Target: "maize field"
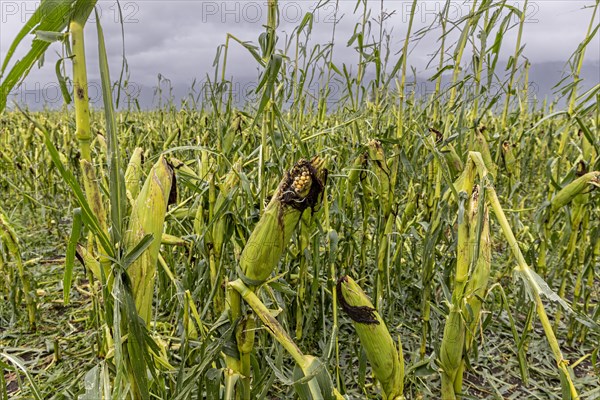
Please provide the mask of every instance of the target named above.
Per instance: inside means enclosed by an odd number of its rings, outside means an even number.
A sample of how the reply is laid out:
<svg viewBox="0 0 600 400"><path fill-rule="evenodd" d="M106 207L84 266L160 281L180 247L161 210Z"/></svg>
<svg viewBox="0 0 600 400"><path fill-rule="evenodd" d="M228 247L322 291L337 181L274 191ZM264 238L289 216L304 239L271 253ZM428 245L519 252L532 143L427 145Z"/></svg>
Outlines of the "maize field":
<svg viewBox="0 0 600 400"><path fill-rule="evenodd" d="M454 19L449 14L451 1L444 2L436 22L442 31L432 63L435 92L423 96L413 90L410 50L429 30L416 30L411 13L399 55L388 51L392 33L377 24L385 17L371 15L366 0L356 1L355 13L360 16L351 38L334 36L330 44L319 46L310 41L314 15L308 12L293 31L281 32L278 21L280 2L268 0L263 34L253 43L237 40L234 26L229 26L204 92L211 95L200 102L194 89L180 105L172 101L147 111L131 105L116 108L113 88L118 71L109 71L104 33L97 14L93 29L83 29L94 14L95 0L42 1L13 44L16 49L26 33L38 35L21 60L4 57L0 85L0 400L16 399L178 399L351 399L411 400L416 399L600 399L600 80L583 86L579 76L587 48L598 44L600 1L588 1L587 35L576 42L556 99L530 99L524 27L527 1L517 7L505 0L472 0L469 13ZM65 59L56 67L71 83L63 86L66 105L58 110L33 111L9 104L7 94L50 49L62 49ZM256 101L236 105L230 89L226 58L235 52L250 52L261 72ZM96 52L102 80L103 108L90 108L86 69ZM353 67L333 63L333 48L346 45L357 52ZM511 62L501 68L497 62L500 47L511 49ZM345 88L335 103L328 101L333 81ZM86 45L83 37L97 36L97 49ZM501 84L502 93L489 93L490 84ZM314 82L320 82L316 93L307 89ZM517 31L516 42L504 36Z"/></svg>

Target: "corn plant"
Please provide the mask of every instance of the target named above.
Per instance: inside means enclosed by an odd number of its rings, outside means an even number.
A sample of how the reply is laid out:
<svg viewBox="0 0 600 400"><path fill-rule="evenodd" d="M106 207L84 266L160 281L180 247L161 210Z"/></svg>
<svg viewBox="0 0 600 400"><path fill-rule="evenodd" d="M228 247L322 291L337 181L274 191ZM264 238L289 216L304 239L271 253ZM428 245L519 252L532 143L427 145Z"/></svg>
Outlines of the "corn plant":
<svg viewBox="0 0 600 400"><path fill-rule="evenodd" d="M43 1L13 41L2 61L0 76L0 265L0 398L159 399L550 398L598 398L600 215L598 205L600 158L600 86L582 80L587 58L598 37L597 1L580 11L589 15L553 98L532 98L536 60L530 57L527 26L534 4L487 0L469 2L457 16L455 1L442 2L428 25L421 21L424 4L358 0L345 9L342 2L324 0L293 22L283 21L288 3L267 1L260 36L249 41L230 24L203 84L195 80L179 104L174 88L181 82L161 74L156 77L155 109L142 110L136 99L122 93L135 74L125 68L111 80L102 21L93 1ZM66 104L59 110L30 111L19 105L11 110L8 95L53 48L61 55L54 69ZM231 66L242 51L257 70L255 100L239 103ZM92 109L87 91L91 41L97 36L103 100L102 110ZM425 70L416 67L414 51L424 43L436 43ZM341 47L349 47L353 60L343 63ZM431 92L420 94L423 77L432 83ZM22 49L29 33L35 36L29 49Z"/></svg>

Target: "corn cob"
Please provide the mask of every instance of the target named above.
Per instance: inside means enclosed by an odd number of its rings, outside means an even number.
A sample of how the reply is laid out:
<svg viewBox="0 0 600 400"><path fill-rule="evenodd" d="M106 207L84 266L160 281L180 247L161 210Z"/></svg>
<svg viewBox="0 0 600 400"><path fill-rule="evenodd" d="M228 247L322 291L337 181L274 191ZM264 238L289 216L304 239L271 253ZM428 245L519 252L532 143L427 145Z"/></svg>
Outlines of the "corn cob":
<svg viewBox="0 0 600 400"><path fill-rule="evenodd" d="M33 139L36 135L35 134L35 125L34 123L30 123L27 129L27 130L24 131L23 136L24 143L24 148L27 149L31 148L32 142L33 144Z"/></svg>
<svg viewBox="0 0 600 400"><path fill-rule="evenodd" d="M592 171L576 179L560 190L551 200L550 210L552 214L575 199L577 195L581 194L592 186L600 187L600 171Z"/></svg>
<svg viewBox="0 0 600 400"><path fill-rule="evenodd" d="M439 359L442 370L442 400L453 400L456 398L454 385L457 375L462 363L465 334L464 322L461 313L460 309L452 304L449 315L448 315L444 329L443 340L440 349L440 354Z"/></svg>
<svg viewBox="0 0 600 400"><path fill-rule="evenodd" d="M407 192L407 201L402 215L400 227L400 231L404 233L405 227L406 228L409 221L414 215L418 207L418 201L419 199L414 186L412 183L410 183Z"/></svg>
<svg viewBox="0 0 600 400"><path fill-rule="evenodd" d="M13 160L5 153L6 152L0 151L0 157L2 160L3 161L7 163L12 164Z"/></svg>
<svg viewBox="0 0 600 400"><path fill-rule="evenodd" d="M520 179L520 165L514 154L511 143L505 140L502 145L502 153L506 170L509 176L513 177L516 181Z"/></svg>
<svg viewBox="0 0 600 400"><path fill-rule="evenodd" d="M237 345L240 355L240 362L239 360L240 371L243 375L242 382L243 391L247 393L246 397L250 397L250 394L251 354L254 348L254 342L256 323L254 316L250 314L241 319L241 320L236 327L236 339Z"/></svg>
<svg viewBox="0 0 600 400"><path fill-rule="evenodd" d="M176 219L187 219L191 218L195 216L197 212L197 209L192 208L188 207L179 207L171 209L168 214Z"/></svg>
<svg viewBox="0 0 600 400"><path fill-rule="evenodd" d="M208 229L205 230L205 226L211 217L210 212L210 207L207 207L207 203L205 200L204 196L200 196L198 207L195 213L194 220L194 231L196 235L200 236L204 234L204 239L205 243L212 243L212 230ZM212 176L214 172L211 166L211 160L208 151L203 150L201 154L201 162L199 165L199 174L197 175L199 178L211 183L210 191L212 192ZM183 172L187 174L191 172L186 170ZM181 166L176 166L176 168L181 169Z"/></svg>
<svg viewBox="0 0 600 400"><path fill-rule="evenodd" d="M491 253L491 247L489 227L489 212L484 205L483 218L479 238L476 237L478 211L479 193L476 186L473 191L469 213L469 221L470 229L469 236L474 248L476 247L474 241L479 240L478 254L472 254L472 260L476 260L473 270L471 271L465 292L466 303L471 311L463 310L463 315L467 316L468 326L466 332L465 350L468 352L471 348L473 337L479 324L482 301L486 293L490 271ZM469 318L469 314L473 315Z"/></svg>
<svg viewBox="0 0 600 400"><path fill-rule="evenodd" d="M467 216L465 210L465 215L461 216L459 211L457 255L457 263L455 280L455 284L452 295L452 301L444 329L442 343L440 349L439 360L442 371L442 400L451 400L455 399L456 388L454 383L458 381L458 386L462 386L462 378L460 370L462 369L464 341L465 337L465 327L461 310L465 285L468 274L468 269L470 261Z"/></svg>
<svg viewBox="0 0 600 400"><path fill-rule="evenodd" d="M588 137L582 133L584 132L580 132L580 136L582 141L581 146L582 152L582 156L584 160L589 161L594 159L596 155L595 153L596 153L594 145L586 138Z"/></svg>
<svg viewBox="0 0 600 400"><path fill-rule="evenodd" d="M161 243L166 245L177 246L185 246L189 244L190 243L188 240L172 235L164 233L161 236Z"/></svg>
<svg viewBox="0 0 600 400"><path fill-rule="evenodd" d="M341 307L351 319L366 353L376 378L380 381L385 394L384 399L403 399L403 381L404 361L400 358L394 342L383 320L367 296L352 278L345 276L339 279L337 286L337 294Z"/></svg>
<svg viewBox="0 0 600 400"><path fill-rule="evenodd" d="M463 164L455 149L451 144L447 144L444 149L442 149L443 154L446 161L450 169L452 176L453 177L457 176L463 169Z"/></svg>
<svg viewBox="0 0 600 400"><path fill-rule="evenodd" d="M97 143L101 153L105 155L107 154L107 143L106 139L103 134L98 133L96 136Z"/></svg>
<svg viewBox="0 0 600 400"><path fill-rule="evenodd" d="M438 130L433 128L429 128L429 131L431 134L429 138L429 142L432 147L438 147L439 145L440 150L443 155L446 162L450 169L451 175L454 177L459 174L459 172L463 170L463 164L454 147L451 143L443 144L443 134Z"/></svg>
<svg viewBox="0 0 600 400"><path fill-rule="evenodd" d="M391 212L392 200L390 188L390 172L386 162L385 154L382 146L380 142L376 140L371 140L368 145L368 150L369 160L374 166L373 171L378 180L378 192L380 199L381 205L384 211L384 216L387 218Z"/></svg>
<svg viewBox="0 0 600 400"><path fill-rule="evenodd" d="M476 191L471 176L467 173L462 183L462 189L459 193L457 255L457 261L452 300L444 329L444 333L439 355L439 360L442 371L442 400L453 400L462 385L462 369L465 329L463 317L461 312L471 259L469 227L469 207L473 203L468 201L467 192ZM467 172L472 165L470 162L464 172Z"/></svg>
<svg viewBox="0 0 600 400"><path fill-rule="evenodd" d="M91 208L98 220L99 225L103 232L108 233L108 227L106 219L107 214L100 194L98 182L96 177L96 173L93 166L89 161L82 159L80 162L81 167L84 177L84 185L86 196ZM101 265L104 270L104 276L109 276L110 261L105 256L101 255L100 260ZM98 249L102 249L98 238L97 239Z"/></svg>
<svg viewBox="0 0 600 400"><path fill-rule="evenodd" d="M216 198L214 212L220 212L222 207L231 195L232 191L239 183L239 174L241 170L241 160L238 160L233 166L231 171L226 176L222 183L219 186L219 192ZM223 247L228 229L228 217L225 215L219 215L218 219L213 223L212 234L215 256L217 262L220 262Z"/></svg>
<svg viewBox="0 0 600 400"><path fill-rule="evenodd" d="M139 193L140 187L140 180L142 172L143 156L143 149L139 147L135 148L129 162L124 176L125 180L126 192L127 198L132 206Z"/></svg>
<svg viewBox="0 0 600 400"><path fill-rule="evenodd" d="M169 157L169 162L173 169L177 171L177 176L183 176L191 180L201 180L200 176L196 172L196 171L185 163L184 162L173 157Z"/></svg>
<svg viewBox="0 0 600 400"><path fill-rule="evenodd" d="M169 148L175 139L178 139L181 135L181 130L182 129L179 128L175 129L169 129L168 136L167 138L163 144L162 148L165 150L169 149Z"/></svg>
<svg viewBox="0 0 600 400"><path fill-rule="evenodd" d="M257 286L266 280L275 268L301 217L304 210L310 207L314 210L320 203L328 171L324 167L324 160L316 157L309 161L301 160L285 175L258 223L249 238L240 258L240 268L238 272L243 281L252 286Z"/></svg>
<svg viewBox="0 0 600 400"><path fill-rule="evenodd" d="M125 236L125 248L132 248L147 234L153 234L154 240L144 252L128 269L128 273L131 280L136 307L141 317L148 323L150 320L152 299L158 254L160 247L164 221L173 182L173 171L163 156L161 156L151 171L133 206L128 229Z"/></svg>
<svg viewBox="0 0 600 400"><path fill-rule="evenodd" d="M573 292L577 305L581 289L581 283L583 272L583 261L585 258L585 250L586 246L585 241L587 230L585 222L588 216L588 211L586 205L589 201L590 194L588 190L575 188L578 193L572 200L571 215L571 228L568 242L563 254L564 266L562 270L561 284L559 288L558 294L561 298L565 297L567 282L569 276L577 276L576 282ZM584 161L582 159L577 165L577 176L583 177L587 172L588 167ZM559 307L556 312L554 324L556 328L562 318L562 311ZM572 331L570 328L567 338L572 339ZM581 262L579 272L576 268L578 260ZM584 253L579 253L577 248L578 242L580 249ZM590 184L600 183L600 179ZM562 189L557 195L561 193Z"/></svg>
<svg viewBox="0 0 600 400"><path fill-rule="evenodd" d="M458 223L457 231L458 229L457 250L457 263L455 277L455 285L452 296L452 301L455 305L459 305L463 295L463 290L467 281L471 257L470 250L468 217L469 209L468 195L462 190L459 194L459 202Z"/></svg>
<svg viewBox="0 0 600 400"><path fill-rule="evenodd" d="M352 204L352 198L353 192L359 180L364 172L364 169L366 165L367 159L366 157L367 153L363 153L355 159L352 169L349 171L346 186L345 201L347 205Z"/></svg>
<svg viewBox="0 0 600 400"><path fill-rule="evenodd" d="M372 169L378 181L377 189L379 204L383 211L383 216L384 220L379 231L379 249L377 259L377 276L375 288L375 307L379 309L383 296L383 292L385 288L385 278L389 236L392 232L395 219L395 215L391 215L391 211L393 200L393 194L390 188L390 172L386 162L385 154L380 142L376 140L371 140L368 145L368 152L369 160L372 164Z"/></svg>
<svg viewBox="0 0 600 400"><path fill-rule="evenodd" d="M252 315L248 315L239 322L236 328L236 339L238 346L238 348L241 354L249 354L253 349L253 344L255 335L256 323L255 319Z"/></svg>
<svg viewBox="0 0 600 400"><path fill-rule="evenodd" d="M475 131L475 143L474 147L475 151L480 152L486 167L488 171L492 176L492 177L496 177L496 166L493 161L487 140L483 132L487 129L485 127L481 127Z"/></svg>

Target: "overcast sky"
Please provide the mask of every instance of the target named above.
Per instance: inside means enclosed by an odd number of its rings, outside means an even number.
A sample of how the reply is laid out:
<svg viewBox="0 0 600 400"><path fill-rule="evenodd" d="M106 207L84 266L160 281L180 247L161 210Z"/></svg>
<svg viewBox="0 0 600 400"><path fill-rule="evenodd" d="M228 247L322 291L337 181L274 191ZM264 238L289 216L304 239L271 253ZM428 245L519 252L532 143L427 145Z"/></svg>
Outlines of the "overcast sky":
<svg viewBox="0 0 600 400"><path fill-rule="evenodd" d="M182 1L122 0L121 4L125 26L125 50L130 71L130 80L138 86L155 86L159 72L176 85L190 85L193 79L202 79L213 72L212 66L217 46L224 43L228 32L241 40L256 42L266 20L266 0L251 1L206 1L192 0ZM594 1L560 0L529 1L523 36L526 47L524 54L534 66L545 62L565 62L584 37L591 17ZM326 4L316 12L312 42L325 44L331 40L334 17L339 19L334 37L336 64L356 65L358 57L355 50L346 46L356 23L362 16L362 9L354 13L355 0L341 0L336 14L335 1ZM112 78L116 80L121 64L122 41L116 0L98 1L98 8L105 33ZM39 2L0 0L1 17L0 36L0 55L3 59L11 42L24 22L31 14ZM406 29L411 1L384 0L383 5L384 12L392 14L385 22L385 29L392 32L392 48L394 52L401 48ZM305 13L315 9L316 1L280 1L280 48L285 38L300 22ZM26 90L41 89L56 82L54 64L61 49L59 45L52 45L42 69L34 68L26 81ZM258 65L240 45L231 44L227 76L246 78L256 76ZM439 31L432 31L413 47L408 61L425 77L432 72L425 70L427 61L438 45ZM415 21L415 31L433 23L444 1L419 1ZM86 45L90 80L98 79L95 23L89 23L86 29ZM588 48L585 60L592 65L598 65L600 58L600 39L597 35ZM455 1L449 17L456 19L467 14L472 3ZM515 30L504 38L504 59L514 52ZM371 15L374 25L379 16L381 3L377 1L370 1ZM30 39L22 44L13 61L22 56L29 46ZM523 1L509 1L509 4L522 8Z"/></svg>

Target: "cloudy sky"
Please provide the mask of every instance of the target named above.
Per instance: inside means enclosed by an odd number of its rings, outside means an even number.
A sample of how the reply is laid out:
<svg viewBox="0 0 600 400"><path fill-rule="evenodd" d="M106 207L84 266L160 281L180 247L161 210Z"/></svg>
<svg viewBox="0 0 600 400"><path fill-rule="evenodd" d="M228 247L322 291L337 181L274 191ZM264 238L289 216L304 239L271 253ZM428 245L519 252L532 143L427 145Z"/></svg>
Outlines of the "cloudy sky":
<svg viewBox="0 0 600 400"><path fill-rule="evenodd" d="M156 85L159 73L178 87L188 87L194 79L201 80L214 71L212 65L218 46L224 43L228 33L243 41L256 42L266 20L266 0L253 1L147 0L121 0L125 34L125 51L132 85L147 88ZM560 0L540 0L529 2L524 30L525 55L534 67L545 64L562 66L584 37L591 18L594 1ZM335 1L324 4L316 12L311 42L324 44L331 41L335 19L339 21L335 28L335 64L356 65L358 57L356 51L346 45L357 23L362 17L362 8L355 12L356 0L339 0L337 10ZM34 1L14 1L0 0L1 21L0 30L0 57L3 59L12 40L38 4ZM122 40L117 3L113 0L101 1L97 4L104 30L113 80L117 77L121 66ZM55 83L54 64L61 49L59 45L53 45L47 54L45 65L40 70L35 66L19 93L31 97L38 91L48 100L58 96ZM389 15L384 24L385 29L392 34L391 48L394 53L401 48L407 25L411 1L383 0L383 10ZM310 0L282 1L280 3L280 48L285 38L300 22L305 13L316 10L317 2ZM228 78L255 79L259 67L245 49L232 43L227 69ZM408 61L425 78L433 73L426 69L427 62L438 45L439 30L433 30L413 47ZM415 31L435 23L435 17L445 2L428 0L418 2L415 20ZM91 20L87 27L86 45L90 81L98 80L95 22ZM597 35L588 48L586 56L587 78L600 83L600 39ZM454 1L450 13L451 19L457 19L467 14L472 2ZM381 9L381 1L369 1L370 14L375 34ZM504 38L504 59L514 52L516 28ZM24 42L14 60L23 55L30 43ZM523 8L523 1L508 1L512 5Z"/></svg>

